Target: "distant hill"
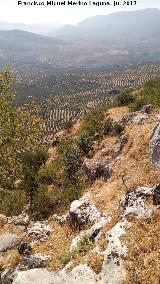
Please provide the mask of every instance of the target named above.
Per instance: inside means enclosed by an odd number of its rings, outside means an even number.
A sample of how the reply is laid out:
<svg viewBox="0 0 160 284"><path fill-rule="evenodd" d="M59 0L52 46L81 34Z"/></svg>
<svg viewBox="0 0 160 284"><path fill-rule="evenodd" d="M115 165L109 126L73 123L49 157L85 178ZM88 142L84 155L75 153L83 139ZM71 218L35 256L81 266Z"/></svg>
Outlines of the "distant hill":
<svg viewBox="0 0 160 284"><path fill-rule="evenodd" d="M17 64L26 63L35 65L35 63L48 64L55 67L102 67L127 66L145 63L160 62L160 9L146 9L144 10L119 12L108 15L95 16L87 19L74 26L70 25L66 25L51 33L47 33L46 37L18 30L6 31L0 31L0 62L10 64L16 63Z"/></svg>
<svg viewBox="0 0 160 284"><path fill-rule="evenodd" d="M68 41L77 47L73 49L77 56L80 54L82 64L97 65L129 64L147 62L160 61L160 9L144 9L146 10L131 11L119 12L108 15L95 16L87 19L74 26L69 26L67 25L59 29L52 33L54 37Z"/></svg>
<svg viewBox="0 0 160 284"><path fill-rule="evenodd" d="M64 44L62 40L50 38L45 36L41 36L36 34L23 31L19 30L8 30L10 31L4 30L0 30L0 57L1 63L7 64L11 64L32 63L43 63L48 62L49 58L54 58L59 52L59 51Z"/></svg>
<svg viewBox="0 0 160 284"><path fill-rule="evenodd" d="M81 39L89 37L88 40L93 39L97 41L123 40L129 38L133 38L133 36L151 35L156 33L160 34L160 28L159 30L160 22L160 9L144 9L146 10L119 12L108 15L101 15L92 17L85 20L74 26L67 25L59 29L51 34L59 38L63 39L74 40Z"/></svg>
<svg viewBox="0 0 160 284"><path fill-rule="evenodd" d="M55 30L63 26L62 24L58 23L53 23L31 24L17 23L13 23L2 21L0 21L0 30L10 30L17 29L30 32L39 34L43 35Z"/></svg>

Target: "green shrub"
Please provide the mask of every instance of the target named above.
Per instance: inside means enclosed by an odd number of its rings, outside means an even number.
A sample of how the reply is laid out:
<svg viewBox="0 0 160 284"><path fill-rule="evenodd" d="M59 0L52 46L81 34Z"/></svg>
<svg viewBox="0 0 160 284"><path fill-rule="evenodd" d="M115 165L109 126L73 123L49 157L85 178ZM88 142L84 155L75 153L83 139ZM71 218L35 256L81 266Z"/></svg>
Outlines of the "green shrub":
<svg viewBox="0 0 160 284"><path fill-rule="evenodd" d="M113 120L110 118L109 118L105 120L104 123L104 135L107 135L113 131Z"/></svg>
<svg viewBox="0 0 160 284"><path fill-rule="evenodd" d="M127 92L123 92L118 95L116 99L117 106L126 106L135 101L135 99L133 95L129 93L131 92L129 91L125 91Z"/></svg>
<svg viewBox="0 0 160 284"><path fill-rule="evenodd" d="M73 126L74 123L70 120L66 122L62 125L62 128L65 130L70 130Z"/></svg>
<svg viewBox="0 0 160 284"><path fill-rule="evenodd" d="M85 256L87 253L88 252L93 249L95 245L89 238L85 237L84 237L78 245L76 249L72 252L72 258L76 258L76 256Z"/></svg>
<svg viewBox="0 0 160 284"><path fill-rule="evenodd" d="M82 133L82 134L78 136L77 141L77 143L81 151L86 155L88 155L89 151L93 149L92 148L93 142L94 142L92 137L87 133Z"/></svg>
<svg viewBox="0 0 160 284"><path fill-rule="evenodd" d="M86 134L92 138L96 135L95 134L99 133L99 136L103 136L103 125L104 113L104 109L100 108L97 108L92 110L84 116L83 120L82 120L80 128L78 132L78 136L79 136L85 133Z"/></svg>
<svg viewBox="0 0 160 284"><path fill-rule="evenodd" d="M24 170L23 174L25 174L25 169L32 168L33 171L36 172L37 172L42 165L44 165L47 159L47 154L46 150L42 149L41 149L34 152L29 152L24 154L23 159L22 169Z"/></svg>
<svg viewBox="0 0 160 284"><path fill-rule="evenodd" d="M63 268L71 261L72 257L71 253L67 251L63 253L57 258L60 260L62 267Z"/></svg>
<svg viewBox="0 0 160 284"><path fill-rule="evenodd" d="M60 159L57 159L50 164L46 165L42 168L39 170L37 179L39 184L49 184L47 185L53 184L57 185L60 177L60 172L62 167L62 163L61 163Z"/></svg>
<svg viewBox="0 0 160 284"><path fill-rule="evenodd" d="M114 122L113 130L115 134L119 135L123 132L124 128L124 125L120 123L116 122L115 124Z"/></svg>
<svg viewBox="0 0 160 284"><path fill-rule="evenodd" d="M49 192L47 188L48 187L43 186L39 188L38 189L34 195L31 207L31 217L34 219L39 219L37 220L43 219L47 219L49 216L55 214L53 213L57 213L59 206L60 208L61 196L61 190L53 187Z"/></svg>
<svg viewBox="0 0 160 284"><path fill-rule="evenodd" d="M79 256L83 257L84 256L95 247L95 244L88 238L86 237L81 240L81 241L77 246L72 252L67 251L60 255L59 258L60 261L62 265L62 267L65 267L71 260L79 258Z"/></svg>
<svg viewBox="0 0 160 284"><path fill-rule="evenodd" d="M80 195L82 191L85 187L85 185L83 181L80 177L74 177L74 181L73 179L71 184L70 180L66 180L68 179L63 180L63 182L61 178L61 183L62 195L61 194L62 201L61 199L62 204L66 205L66 206L70 205L71 202L80 198Z"/></svg>
<svg viewBox="0 0 160 284"><path fill-rule="evenodd" d="M141 110L143 106L147 104L151 104L157 107L159 107L160 105L160 78L158 77L150 80L146 83L145 83L143 88L139 95L134 102L130 104L130 107L131 111L136 111Z"/></svg>
<svg viewBox="0 0 160 284"><path fill-rule="evenodd" d="M66 211L70 205L72 201L73 201L80 198L80 194L82 190L83 188L84 190L84 185L83 180L82 182L80 178L74 178L74 183L72 183L64 176L60 177L59 183L59 187L52 186L52 187L47 188L47 186L45 185L41 185L36 191L33 196L30 213L31 217L36 220L46 219L51 215L55 214L56 213L60 213L60 214Z"/></svg>
<svg viewBox="0 0 160 284"><path fill-rule="evenodd" d="M19 190L1 190L0 193L0 213L5 215L8 216L18 215L22 212L23 208L26 204L27 203L27 199L25 193Z"/></svg>
<svg viewBox="0 0 160 284"><path fill-rule="evenodd" d="M33 152L25 153L25 154L22 161L22 176L23 174L22 183L22 188L24 188L29 196L32 203L32 198L34 193L38 186L38 181L37 176L38 178L38 172L41 166L45 164L47 158L47 154L45 150L42 149L41 151L41 149L37 151L32 153Z"/></svg>
<svg viewBox="0 0 160 284"><path fill-rule="evenodd" d="M60 158L63 164L64 170L68 179L71 180L74 176L80 169L82 164L82 157L81 152L76 146L71 139L67 139L63 141L62 141L59 146L59 150Z"/></svg>
<svg viewBox="0 0 160 284"><path fill-rule="evenodd" d="M160 105L160 77L155 77L157 78L154 78L145 83L145 84L141 93L141 95L145 100L146 104L153 104L155 106L159 107Z"/></svg>
<svg viewBox="0 0 160 284"><path fill-rule="evenodd" d="M130 104L130 106L129 106L131 111L138 111L142 109L142 108L146 103L145 99L143 98L145 97L138 97L135 101L134 103Z"/></svg>

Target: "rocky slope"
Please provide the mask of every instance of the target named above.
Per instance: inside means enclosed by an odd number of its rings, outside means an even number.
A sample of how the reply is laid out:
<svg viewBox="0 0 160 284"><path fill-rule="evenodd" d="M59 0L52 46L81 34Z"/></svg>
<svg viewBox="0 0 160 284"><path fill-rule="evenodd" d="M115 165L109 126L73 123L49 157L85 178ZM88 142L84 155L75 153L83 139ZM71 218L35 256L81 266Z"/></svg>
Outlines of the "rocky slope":
<svg viewBox="0 0 160 284"><path fill-rule="evenodd" d="M123 122L125 128L122 136L110 135L104 137L100 144L95 146L94 157L85 159L82 168L83 172L89 181L89 186L84 191L81 198L72 202L68 211L64 216L53 215L47 221L31 221L26 212L19 216L7 217L0 214L0 263L1 283L26 284L58 284L62 283L71 284L85 283L89 284L96 283L104 284L137 283L160 283L159 268L160 255L159 248L160 242L158 234L160 227L159 217L160 193L159 177L160 171L160 121L159 110L147 105L141 112L130 113L127 107L114 108L107 111L105 115L114 121ZM56 145L50 151L50 157L48 163L52 161L56 152ZM72 134L76 136L77 124Z"/></svg>

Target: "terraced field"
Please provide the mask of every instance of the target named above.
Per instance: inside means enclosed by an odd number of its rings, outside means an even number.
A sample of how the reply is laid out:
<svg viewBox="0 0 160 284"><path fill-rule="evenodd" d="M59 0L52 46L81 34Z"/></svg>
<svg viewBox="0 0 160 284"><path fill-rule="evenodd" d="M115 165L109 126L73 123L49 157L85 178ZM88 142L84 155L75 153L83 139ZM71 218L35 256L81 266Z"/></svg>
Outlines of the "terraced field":
<svg viewBox="0 0 160 284"><path fill-rule="evenodd" d="M28 102L34 98L40 106L42 116L44 123L44 137L51 140L54 133L61 130L65 122L70 121L74 122L78 119L89 109L93 107L105 105L110 98L123 90L142 86L145 82L154 77L160 76L160 64L151 64L149 65L144 65L136 67L128 68L121 70L117 69L112 71L106 70L55 70L43 69L43 70L34 68L22 70L22 73L16 71L17 84L16 89L18 96L18 103L22 104Z"/></svg>

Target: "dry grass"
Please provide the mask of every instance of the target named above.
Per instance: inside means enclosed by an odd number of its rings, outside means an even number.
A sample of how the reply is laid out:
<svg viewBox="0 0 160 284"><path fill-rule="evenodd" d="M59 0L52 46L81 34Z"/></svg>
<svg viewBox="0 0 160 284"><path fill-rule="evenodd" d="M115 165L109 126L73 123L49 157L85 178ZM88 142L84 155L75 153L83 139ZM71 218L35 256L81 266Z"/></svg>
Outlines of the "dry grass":
<svg viewBox="0 0 160 284"><path fill-rule="evenodd" d="M123 238L123 242L128 248L128 254L127 259L123 262L127 273L127 277L125 283L126 284L149 284L151 283L156 284L160 284L160 240L159 236L160 228L160 211L158 210L154 212L154 214L151 223L147 223L146 220L139 219L135 219L135 220L131 227L126 233L126 234Z"/></svg>
<svg viewBox="0 0 160 284"><path fill-rule="evenodd" d="M115 211L119 205L119 200L121 199L122 195L126 193L126 191L135 189L140 186L152 186L159 182L159 172L152 171L150 162L149 151L149 144L153 128L156 122L153 122L157 109L153 114L149 115L146 122L142 125L138 124L133 124L126 126L124 135L128 138L128 142L125 146L117 161L112 161L112 177L105 183L100 181L96 181L91 188L86 191L93 193L92 194L93 200L98 208L106 214L113 215ZM117 137L112 136L110 137L105 137L98 148L102 149L104 147L109 150L110 154L117 146L117 142L116 144ZM128 108L124 107L116 108L109 110L110 115L115 119L118 119L128 112ZM98 155L98 150L94 157L96 158Z"/></svg>
<svg viewBox="0 0 160 284"><path fill-rule="evenodd" d="M15 249L8 253L7 256L3 258L0 262L0 267L3 269L11 268L15 268L17 264L18 264L21 259L21 257L17 250Z"/></svg>
<svg viewBox="0 0 160 284"><path fill-rule="evenodd" d="M107 111L106 115L111 118L115 121L119 121L124 115L129 113L129 108L126 106L122 106L124 107L118 107L110 109Z"/></svg>
<svg viewBox="0 0 160 284"><path fill-rule="evenodd" d="M24 231L22 230L17 226L13 224L8 224L8 223L6 224L2 227L0 229L0 235L7 233L16 234L18 236L22 236L24 233Z"/></svg>
<svg viewBox="0 0 160 284"><path fill-rule="evenodd" d="M158 182L159 178L159 173L154 173L151 169L149 154L149 143L153 127L154 127L154 123L149 123L142 125L132 125L127 127L125 133L128 139L128 143L124 148L120 156L120 160L113 165L113 174L112 178L113 180L117 179L121 180L124 176L126 186L130 190L142 185L147 185L145 186L153 185Z"/></svg>
<svg viewBox="0 0 160 284"><path fill-rule="evenodd" d="M99 254L91 252L92 253L88 254L86 263L87 263L88 266L97 274L101 272L103 264L104 258L104 257L99 255Z"/></svg>
<svg viewBox="0 0 160 284"><path fill-rule="evenodd" d="M49 225L53 228L53 233L48 239L45 243L38 242L40 243L36 243L33 249L33 253L43 253L52 257L52 260L48 268L54 271L59 269L63 267L63 262L61 258L61 256L68 252L71 244L72 239L75 237L78 232L73 231L70 227L66 225L62 227L55 221L50 221Z"/></svg>
<svg viewBox="0 0 160 284"><path fill-rule="evenodd" d="M96 181L93 185L88 191L92 193L93 199L97 207L102 211L107 214L112 214L118 206L122 195L126 193L127 190L131 191L136 188L140 186L152 186L159 182L159 177L160 171L154 172L151 168L149 153L149 143L154 125L156 124L151 121L152 115L149 118L147 123L141 125L133 124L126 127L125 131L125 135L128 139L128 142L125 146L122 152L119 156L119 160L112 162L112 176L107 183ZM116 146L114 139L108 143L108 139L106 138L101 142L107 147L112 147L112 148Z"/></svg>

